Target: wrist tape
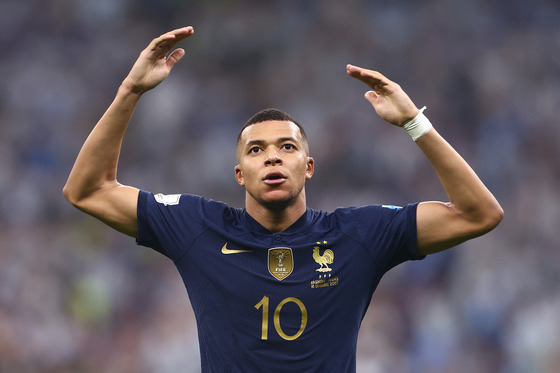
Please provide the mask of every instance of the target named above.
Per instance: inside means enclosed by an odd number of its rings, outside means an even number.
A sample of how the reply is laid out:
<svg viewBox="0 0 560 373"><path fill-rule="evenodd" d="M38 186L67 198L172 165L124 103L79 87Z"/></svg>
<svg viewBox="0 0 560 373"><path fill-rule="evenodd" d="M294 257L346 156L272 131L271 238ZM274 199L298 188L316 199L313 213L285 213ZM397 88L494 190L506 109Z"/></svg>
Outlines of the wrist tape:
<svg viewBox="0 0 560 373"><path fill-rule="evenodd" d="M404 124L403 127L410 135L415 142L419 140L423 136L432 128L432 125L428 118L422 113L426 109L425 105L420 111L416 117L410 121Z"/></svg>

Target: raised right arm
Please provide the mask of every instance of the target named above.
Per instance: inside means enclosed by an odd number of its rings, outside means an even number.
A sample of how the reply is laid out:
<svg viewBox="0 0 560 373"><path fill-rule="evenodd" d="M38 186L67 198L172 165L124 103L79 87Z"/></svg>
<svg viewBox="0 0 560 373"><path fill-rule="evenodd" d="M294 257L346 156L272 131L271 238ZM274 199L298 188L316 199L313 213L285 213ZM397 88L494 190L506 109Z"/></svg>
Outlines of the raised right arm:
<svg viewBox="0 0 560 373"><path fill-rule="evenodd" d="M155 87L167 77L173 67L186 53L180 47L169 54L178 42L194 33L193 27L186 27L169 32L155 39L142 52L130 72L121 85L114 100L87 138L78 155L63 191L64 195L72 205L102 221L117 230L133 237L137 237L137 207L138 189L120 184L117 180L117 166L123 138L135 108L142 94Z"/></svg>

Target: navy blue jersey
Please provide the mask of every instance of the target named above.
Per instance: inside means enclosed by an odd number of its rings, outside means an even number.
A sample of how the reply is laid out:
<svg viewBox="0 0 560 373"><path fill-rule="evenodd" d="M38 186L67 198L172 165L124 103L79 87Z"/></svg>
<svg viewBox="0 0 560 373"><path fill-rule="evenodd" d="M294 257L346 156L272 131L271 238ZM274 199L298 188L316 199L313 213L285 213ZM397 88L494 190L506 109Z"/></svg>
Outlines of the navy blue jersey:
<svg viewBox="0 0 560 373"><path fill-rule="evenodd" d="M383 274L392 267L407 260L417 259L416 203L402 208L377 205L355 208L340 208L331 213L308 208L302 217L282 233L270 232L253 219L244 209L232 208L223 203L192 195L155 195L141 190L138 203L138 243L155 249L173 260L183 279L196 317L203 372L356 372L356 348L359 328L374 291Z"/></svg>

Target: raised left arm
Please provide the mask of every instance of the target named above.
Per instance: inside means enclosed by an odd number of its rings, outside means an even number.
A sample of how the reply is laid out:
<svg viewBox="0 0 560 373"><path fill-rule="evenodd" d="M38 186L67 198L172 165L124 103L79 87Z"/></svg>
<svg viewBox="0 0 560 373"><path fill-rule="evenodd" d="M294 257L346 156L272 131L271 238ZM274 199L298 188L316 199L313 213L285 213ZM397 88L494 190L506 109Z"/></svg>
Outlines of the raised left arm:
<svg viewBox="0 0 560 373"><path fill-rule="evenodd" d="M485 234L497 226L503 217L503 211L499 203L468 164L434 128L427 128L415 141L434 168L449 198L449 202L421 202L417 210L417 222L418 250L420 255L427 255L447 249L472 238ZM347 74L367 84L372 90L367 92L365 96L380 116L393 125L402 127L421 113L401 87L378 72L348 65Z"/></svg>
<svg viewBox="0 0 560 373"><path fill-rule="evenodd" d="M498 225L502 218L504 213L499 203L468 164L436 130L433 128L416 142L434 168L449 198L449 202L423 202L419 204L417 211L418 250L420 255L426 255L444 250L459 244L469 239L477 237L490 231Z"/></svg>

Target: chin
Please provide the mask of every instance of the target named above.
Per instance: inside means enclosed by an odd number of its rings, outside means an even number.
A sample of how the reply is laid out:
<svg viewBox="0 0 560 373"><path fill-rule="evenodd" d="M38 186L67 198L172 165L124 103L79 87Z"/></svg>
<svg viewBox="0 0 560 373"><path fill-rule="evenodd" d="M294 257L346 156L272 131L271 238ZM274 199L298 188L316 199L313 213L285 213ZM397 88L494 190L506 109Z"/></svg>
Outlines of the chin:
<svg viewBox="0 0 560 373"><path fill-rule="evenodd" d="M270 200L262 200L258 201L260 205L261 205L268 209L273 210L281 210L285 209L293 204L294 204L295 200L293 199L272 199Z"/></svg>
<svg viewBox="0 0 560 373"><path fill-rule="evenodd" d="M282 196L276 196L276 199L272 196L267 196L270 198L266 198L262 196L256 199L258 203L268 209L275 210L281 210L286 208L294 204L297 200L297 194L296 196L289 194L282 193Z"/></svg>

